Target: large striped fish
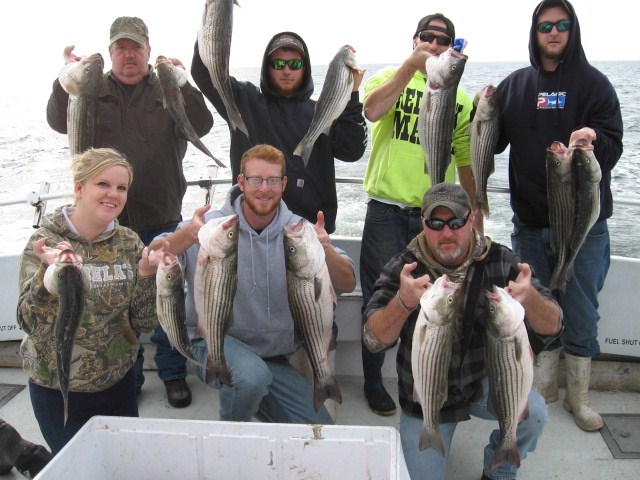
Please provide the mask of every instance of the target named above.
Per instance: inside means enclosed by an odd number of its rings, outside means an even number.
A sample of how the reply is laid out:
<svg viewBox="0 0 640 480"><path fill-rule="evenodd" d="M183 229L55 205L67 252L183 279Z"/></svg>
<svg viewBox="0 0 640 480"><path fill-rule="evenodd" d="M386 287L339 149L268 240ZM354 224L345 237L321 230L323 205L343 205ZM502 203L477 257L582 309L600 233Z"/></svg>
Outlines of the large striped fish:
<svg viewBox="0 0 640 480"><path fill-rule="evenodd" d="M67 249L60 252L54 263L48 266L45 272L43 284L51 294L59 297L58 309L55 324L56 365L59 385L62 393L64 404L64 425L68 419L68 395L71 372L71 363L73 347L77 333L85 308L85 298L90 286L89 274L84 270L81 257L71 250Z"/></svg>
<svg viewBox="0 0 640 480"><path fill-rule="evenodd" d="M570 240L573 220L574 204L571 181L571 151L560 142L556 141L547 149L546 162L547 194L549 210L550 238L551 247L554 253L554 268L549 287L552 289L556 287L560 278L566 276L567 256L567 247Z"/></svg>
<svg viewBox="0 0 640 480"><path fill-rule="evenodd" d="M482 88L476 111L472 121L470 138L471 144L471 164L476 186L476 194L475 198L476 204L483 211L484 215L488 217L490 213L487 191L488 178L495 170L494 154L499 135L499 119L498 100L495 94L496 89L494 85L490 84Z"/></svg>
<svg viewBox="0 0 640 480"><path fill-rule="evenodd" d="M328 135L333 123L343 112L351 96L353 88L353 75L351 68L360 70L355 57L355 49L349 45L344 45L338 51L329 65L320 95L315 105L315 111L309 129L292 154L301 156L306 167L317 138L323 133Z"/></svg>
<svg viewBox="0 0 640 480"><path fill-rule="evenodd" d="M342 404L341 392L329 364L328 354L332 336L332 327L334 315L334 308L337 298L330 279L323 248L318 239L314 226L305 219L284 228L284 245L289 306L294 322L295 333L308 355L314 375L314 407L316 412L328 397Z"/></svg>
<svg viewBox="0 0 640 480"><path fill-rule="evenodd" d="M438 56L429 57L426 62L427 86L421 101L418 120L418 131L420 142L425 155L425 172L430 175L432 185L444 182L445 174L451 160L452 138L456 120L456 101L457 89L465 67L468 57L450 48Z"/></svg>
<svg viewBox="0 0 640 480"><path fill-rule="evenodd" d="M499 422L500 434L500 441L492 459L491 469L506 462L516 467L520 467L520 457L517 442L517 427L520 419L524 417L533 380L533 357L524 320L524 308L505 289L494 286L492 292L487 291L484 299L487 316L485 335L485 366L489 380L491 406Z"/></svg>
<svg viewBox="0 0 640 480"><path fill-rule="evenodd" d="M163 95L163 105L169 112L176 125L179 129L190 142L213 160L221 167L226 168L226 166L211 153L198 136L190 122L185 110L185 102L180 88L187 83L187 72L182 68L174 65L170 60L163 56L159 56L156 61L155 67Z"/></svg>
<svg viewBox="0 0 640 480"><path fill-rule="evenodd" d="M103 57L99 52L91 55L84 57L79 61L66 64L59 73L58 78L61 86L69 95L67 115L67 132L70 151L71 156L79 155L95 144L95 133L97 102L102 82L104 63Z"/></svg>
<svg viewBox="0 0 640 480"><path fill-rule="evenodd" d="M184 282L184 276L182 268L176 256L166 251L161 259L156 272L156 283L157 287L156 302L157 314L159 322L165 332L172 346L178 350L185 358L198 365L205 367L191 352L189 347L190 343L187 328Z"/></svg>
<svg viewBox="0 0 640 480"><path fill-rule="evenodd" d="M422 405L423 419L423 428L419 442L419 450L434 448L444 456L445 450L439 427L440 411L448 396L448 373L450 365L455 322L461 311L460 284L449 281L448 276L442 275L422 296L420 302L421 309L417 318L412 341L411 361L416 399Z"/></svg>
<svg viewBox="0 0 640 480"><path fill-rule="evenodd" d="M233 4L240 5L236 0L206 0L201 25L198 32L198 42L199 54L203 63L208 69L213 86L219 94L225 106L228 123L232 130L239 129L249 138L248 130L236 105L231 88L229 73L229 61L232 37L233 15Z"/></svg>
<svg viewBox="0 0 640 480"><path fill-rule="evenodd" d="M198 232L200 246L195 275L194 297L198 320L198 331L207 339L208 349L207 374L206 379L207 383L216 378L226 385L231 385L231 374L224 358L224 337L232 312L237 283L237 240L238 216L234 215L212 219L205 223Z"/></svg>

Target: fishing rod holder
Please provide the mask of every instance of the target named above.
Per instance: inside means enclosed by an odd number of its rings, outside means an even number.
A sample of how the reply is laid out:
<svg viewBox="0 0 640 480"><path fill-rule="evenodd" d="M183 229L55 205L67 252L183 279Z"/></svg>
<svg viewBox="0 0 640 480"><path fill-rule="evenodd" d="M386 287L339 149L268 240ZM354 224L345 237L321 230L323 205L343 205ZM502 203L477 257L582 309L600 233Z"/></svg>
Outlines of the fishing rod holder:
<svg viewBox="0 0 640 480"><path fill-rule="evenodd" d="M33 228L38 228L41 226L41 222L46 210L47 201L42 199L42 195L49 193L50 187L50 182L42 182L40 186L40 191L38 192L33 191L28 194L26 200L29 204L35 208L35 210L32 224Z"/></svg>
<svg viewBox="0 0 640 480"><path fill-rule="evenodd" d="M205 205L211 203L211 198L215 192L215 185L220 182L214 182L217 177L218 170L218 166L214 165L207 165L207 170L208 178L198 180L197 185L205 190Z"/></svg>

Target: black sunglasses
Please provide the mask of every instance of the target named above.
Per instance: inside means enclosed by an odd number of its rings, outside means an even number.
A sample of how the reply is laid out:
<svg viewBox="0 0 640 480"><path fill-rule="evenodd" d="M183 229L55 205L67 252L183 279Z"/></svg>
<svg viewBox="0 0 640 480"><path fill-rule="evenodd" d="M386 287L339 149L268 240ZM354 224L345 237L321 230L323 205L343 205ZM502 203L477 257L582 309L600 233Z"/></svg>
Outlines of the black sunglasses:
<svg viewBox="0 0 640 480"><path fill-rule="evenodd" d="M450 37L437 35L424 31L419 33L419 37L422 42L431 43L435 39L438 45L444 46L448 46L452 43L452 39Z"/></svg>
<svg viewBox="0 0 640 480"><path fill-rule="evenodd" d="M559 32L565 32L571 28L571 20L561 20L556 22L541 22L537 24L536 28L538 32L543 33L550 33L554 25Z"/></svg>
<svg viewBox="0 0 640 480"><path fill-rule="evenodd" d="M465 226L467 222L471 212L468 212L465 217L455 218L451 219L447 221L435 219L424 219L425 223L430 230L439 231L443 230L444 226L446 225L452 230L456 230L461 228Z"/></svg>
<svg viewBox="0 0 640 480"><path fill-rule="evenodd" d="M303 67L303 59L292 59L288 60L280 59L272 59L268 61L270 67L276 70L283 70L287 65L290 70L298 70Z"/></svg>

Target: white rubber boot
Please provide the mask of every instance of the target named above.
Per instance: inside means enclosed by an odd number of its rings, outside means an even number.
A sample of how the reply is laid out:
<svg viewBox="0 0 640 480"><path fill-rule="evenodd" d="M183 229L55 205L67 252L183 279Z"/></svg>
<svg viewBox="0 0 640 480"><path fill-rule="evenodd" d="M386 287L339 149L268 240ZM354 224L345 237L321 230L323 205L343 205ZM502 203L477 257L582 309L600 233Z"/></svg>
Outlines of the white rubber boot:
<svg viewBox="0 0 640 480"><path fill-rule="evenodd" d="M582 429L586 431L596 431L603 427L604 423L600 415L592 409L590 402L587 395L589 387L591 358L575 356L565 351L565 363L567 374L567 393L563 404L565 409L573 414L575 423Z"/></svg>
<svg viewBox="0 0 640 480"><path fill-rule="evenodd" d="M560 347L552 351L544 351L539 353L536 357L534 368L534 376L533 385L545 399L546 403L552 403L558 401L558 367L560 352Z"/></svg>

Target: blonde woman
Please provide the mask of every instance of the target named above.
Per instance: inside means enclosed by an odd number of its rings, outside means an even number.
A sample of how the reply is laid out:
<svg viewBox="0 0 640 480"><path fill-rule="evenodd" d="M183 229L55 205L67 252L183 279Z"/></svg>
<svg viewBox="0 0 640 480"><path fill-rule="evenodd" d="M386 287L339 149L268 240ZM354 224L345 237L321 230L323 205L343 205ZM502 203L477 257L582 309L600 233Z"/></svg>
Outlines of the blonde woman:
<svg viewBox="0 0 640 480"><path fill-rule="evenodd" d="M17 314L18 325L27 333L21 344L24 369L28 376L31 400L42 434L55 455L93 415L138 416L133 367L139 347L134 330L151 331L157 323L155 312L155 274L160 251L149 252L135 232L119 225L116 219L124 208L132 178L132 168L126 159L114 149L89 149L72 160L75 204L60 207L53 214L46 216L42 227L32 235L22 254L19 280L20 292ZM44 283L45 270L64 249L70 249L81 258L89 281L84 302L84 308L73 346L69 379L68 416L65 424L63 398L58 377L55 341L55 327L59 297L50 293Z"/></svg>

